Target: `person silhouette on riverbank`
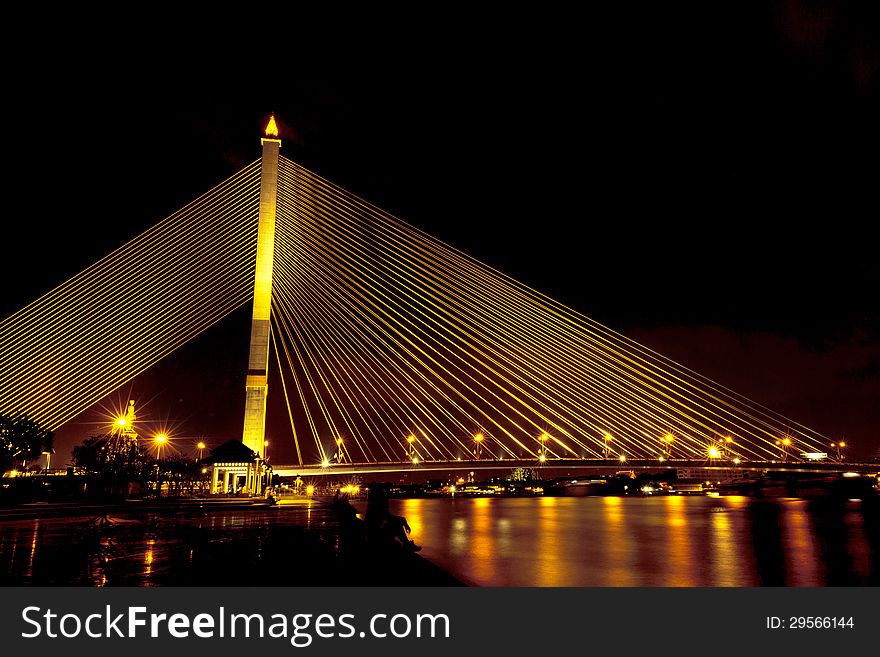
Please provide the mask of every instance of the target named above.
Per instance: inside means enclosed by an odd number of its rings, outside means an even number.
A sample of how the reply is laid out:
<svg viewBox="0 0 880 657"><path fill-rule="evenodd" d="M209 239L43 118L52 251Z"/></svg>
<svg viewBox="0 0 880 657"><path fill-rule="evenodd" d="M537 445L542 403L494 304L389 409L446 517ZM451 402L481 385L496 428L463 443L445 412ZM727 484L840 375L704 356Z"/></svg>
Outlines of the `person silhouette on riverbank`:
<svg viewBox="0 0 880 657"><path fill-rule="evenodd" d="M411 529L407 522L405 517L394 515L389 510L387 494L384 489L378 486L370 486L365 521L368 541L371 545L380 546L390 544L396 544L408 550L415 551L420 551L421 547L408 537Z"/></svg>
<svg viewBox="0 0 880 657"><path fill-rule="evenodd" d="M339 524L340 529L339 544L341 557L346 560L359 559L366 542L366 534L363 521L359 519L356 508L350 503L348 494L336 490L331 506Z"/></svg>

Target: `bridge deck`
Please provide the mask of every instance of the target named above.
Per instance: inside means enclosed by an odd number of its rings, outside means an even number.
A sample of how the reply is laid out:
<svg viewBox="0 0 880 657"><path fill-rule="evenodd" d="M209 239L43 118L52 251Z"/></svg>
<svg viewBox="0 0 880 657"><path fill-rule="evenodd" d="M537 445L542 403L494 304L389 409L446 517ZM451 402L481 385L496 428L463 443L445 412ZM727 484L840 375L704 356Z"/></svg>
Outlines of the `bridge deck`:
<svg viewBox="0 0 880 657"><path fill-rule="evenodd" d="M554 459L540 464L533 459L503 459L493 460L428 461L415 464L408 462L352 463L334 464L328 467L317 465L273 465L273 472L280 476L337 476L363 474L436 472L441 471L502 470L523 467L544 470L599 470L618 471L633 470L656 471L684 468L703 468L715 470L740 470L745 472L784 471L806 473L834 473L853 472L861 474L875 474L880 472L880 464L843 463L834 461L822 462L788 461L757 461L737 463L673 459L662 462L652 459L632 459L622 463L615 459Z"/></svg>

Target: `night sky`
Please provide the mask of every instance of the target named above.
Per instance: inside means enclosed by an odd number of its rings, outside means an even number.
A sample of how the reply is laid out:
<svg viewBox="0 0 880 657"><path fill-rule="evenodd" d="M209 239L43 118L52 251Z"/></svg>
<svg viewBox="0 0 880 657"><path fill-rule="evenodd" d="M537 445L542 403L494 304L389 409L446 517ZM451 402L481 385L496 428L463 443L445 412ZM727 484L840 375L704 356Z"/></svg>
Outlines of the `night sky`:
<svg viewBox="0 0 880 657"><path fill-rule="evenodd" d="M272 110L282 124L283 154L391 212L588 315L826 435L850 440L854 455L871 456L880 449L880 272L876 231L880 193L879 23L875 11L847 4L790 2L712 9L714 13L601 16L574 26L563 17L470 17L467 30L449 17L437 19L438 34L384 35L382 62L369 60L369 40L359 41L344 72L317 72L300 52L274 52L272 73L214 65L208 50L178 65L144 58L120 75L118 60L58 47L53 66L36 74L27 65L9 72L4 112L6 160L14 169L3 178L10 207L4 220L0 312L4 317L260 156L260 131ZM240 433L250 308L240 312L134 382L134 396L148 400L151 417L176 422L179 435L206 434L216 443ZM59 456L92 431L91 425L75 424L58 432ZM283 423L269 425L284 449Z"/></svg>

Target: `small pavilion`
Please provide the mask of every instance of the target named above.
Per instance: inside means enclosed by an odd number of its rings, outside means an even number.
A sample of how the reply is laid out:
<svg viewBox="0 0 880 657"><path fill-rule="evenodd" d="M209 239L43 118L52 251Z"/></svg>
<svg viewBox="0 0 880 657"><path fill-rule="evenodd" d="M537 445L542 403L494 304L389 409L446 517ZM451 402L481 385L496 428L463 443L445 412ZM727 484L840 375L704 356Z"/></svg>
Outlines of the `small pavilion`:
<svg viewBox="0 0 880 657"><path fill-rule="evenodd" d="M261 495L271 482L271 468L266 461L246 446L239 440L232 439L211 450L210 456L204 460L204 464L211 467L211 494L244 493L251 492L256 495Z"/></svg>

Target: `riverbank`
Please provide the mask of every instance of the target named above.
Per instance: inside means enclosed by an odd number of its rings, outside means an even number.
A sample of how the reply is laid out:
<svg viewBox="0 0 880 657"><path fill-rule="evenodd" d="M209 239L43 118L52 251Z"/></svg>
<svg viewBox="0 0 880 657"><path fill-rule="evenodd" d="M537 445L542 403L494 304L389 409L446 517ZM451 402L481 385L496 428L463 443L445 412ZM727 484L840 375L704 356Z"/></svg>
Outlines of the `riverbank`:
<svg viewBox="0 0 880 657"><path fill-rule="evenodd" d="M313 500L296 500L277 507L260 506L235 498L213 504L175 503L116 503L86 505L52 504L3 509L0 515L0 585L11 586L229 586L460 586L461 582L424 558L407 552L340 556L339 527L328 506Z"/></svg>

